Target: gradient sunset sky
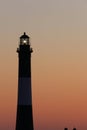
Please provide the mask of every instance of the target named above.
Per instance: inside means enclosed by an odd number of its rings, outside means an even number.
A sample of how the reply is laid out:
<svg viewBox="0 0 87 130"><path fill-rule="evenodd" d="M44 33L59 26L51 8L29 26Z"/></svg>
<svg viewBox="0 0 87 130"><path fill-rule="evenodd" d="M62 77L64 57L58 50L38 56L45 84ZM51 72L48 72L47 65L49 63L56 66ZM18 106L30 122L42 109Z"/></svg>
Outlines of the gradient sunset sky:
<svg viewBox="0 0 87 130"><path fill-rule="evenodd" d="M32 83L33 105L34 130L63 130L66 126L70 130L75 127L79 130L87 130L87 1L85 0L0 0L0 130L15 130L16 113L17 101L18 77L18 56L16 52L19 42L19 38L25 31L30 37L31 45L34 51L32 55Z"/></svg>

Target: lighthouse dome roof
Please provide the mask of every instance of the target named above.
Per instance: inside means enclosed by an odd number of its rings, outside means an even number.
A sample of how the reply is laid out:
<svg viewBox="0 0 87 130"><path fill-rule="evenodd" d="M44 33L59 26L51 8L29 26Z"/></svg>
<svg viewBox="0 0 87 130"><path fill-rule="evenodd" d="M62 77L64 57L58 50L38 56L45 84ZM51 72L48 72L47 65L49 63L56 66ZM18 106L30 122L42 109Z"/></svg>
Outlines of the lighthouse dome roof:
<svg viewBox="0 0 87 130"><path fill-rule="evenodd" d="M22 39L30 38L28 37L30 36L26 35L25 31L24 33L20 38L20 39L24 38Z"/></svg>

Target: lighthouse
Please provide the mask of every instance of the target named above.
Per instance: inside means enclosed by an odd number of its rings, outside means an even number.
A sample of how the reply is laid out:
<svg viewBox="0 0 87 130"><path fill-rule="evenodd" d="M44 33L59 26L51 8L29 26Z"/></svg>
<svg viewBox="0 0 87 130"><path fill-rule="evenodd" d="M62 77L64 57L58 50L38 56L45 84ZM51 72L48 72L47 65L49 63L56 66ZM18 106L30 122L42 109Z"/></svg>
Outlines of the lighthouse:
<svg viewBox="0 0 87 130"><path fill-rule="evenodd" d="M17 48L18 58L19 63L18 68L19 66L18 71L18 94L17 109L16 125L16 130L34 130L33 125L33 121L32 106L32 95L31 80L31 54L33 51L30 45L29 37L24 31L24 33L20 38L19 48Z"/></svg>

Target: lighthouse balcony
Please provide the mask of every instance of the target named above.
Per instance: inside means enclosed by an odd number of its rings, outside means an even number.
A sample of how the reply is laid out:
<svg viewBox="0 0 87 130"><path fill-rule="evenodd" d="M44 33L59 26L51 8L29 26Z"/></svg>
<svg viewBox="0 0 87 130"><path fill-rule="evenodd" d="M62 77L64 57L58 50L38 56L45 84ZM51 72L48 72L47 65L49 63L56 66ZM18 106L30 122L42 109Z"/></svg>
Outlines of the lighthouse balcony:
<svg viewBox="0 0 87 130"><path fill-rule="evenodd" d="M18 47L17 50L18 54L20 50Z"/></svg>

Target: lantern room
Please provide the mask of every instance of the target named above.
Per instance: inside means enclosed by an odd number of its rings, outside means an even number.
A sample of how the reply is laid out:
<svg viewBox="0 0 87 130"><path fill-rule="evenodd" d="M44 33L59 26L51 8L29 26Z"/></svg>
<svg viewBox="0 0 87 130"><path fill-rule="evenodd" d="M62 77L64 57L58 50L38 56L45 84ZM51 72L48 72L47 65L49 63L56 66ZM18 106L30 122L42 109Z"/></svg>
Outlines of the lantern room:
<svg viewBox="0 0 87 130"><path fill-rule="evenodd" d="M29 37L30 36L26 35L25 31L24 33L20 38L20 45L29 45Z"/></svg>

